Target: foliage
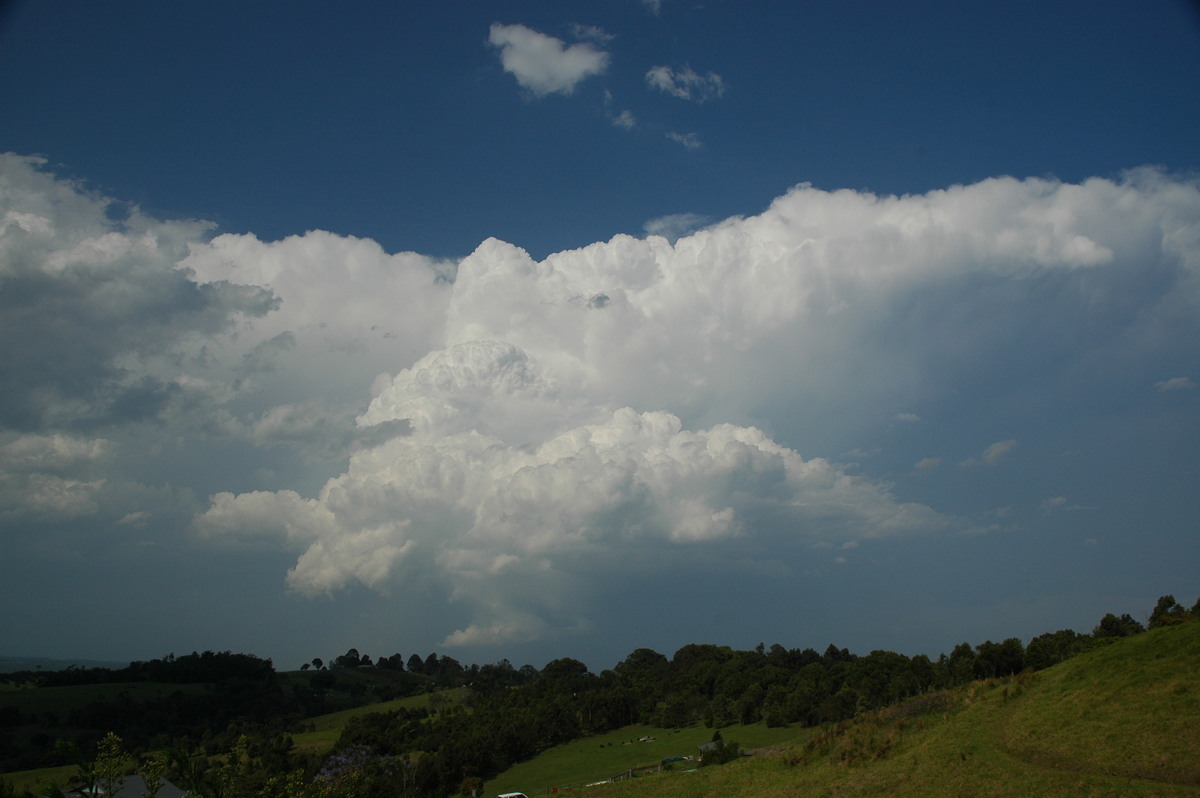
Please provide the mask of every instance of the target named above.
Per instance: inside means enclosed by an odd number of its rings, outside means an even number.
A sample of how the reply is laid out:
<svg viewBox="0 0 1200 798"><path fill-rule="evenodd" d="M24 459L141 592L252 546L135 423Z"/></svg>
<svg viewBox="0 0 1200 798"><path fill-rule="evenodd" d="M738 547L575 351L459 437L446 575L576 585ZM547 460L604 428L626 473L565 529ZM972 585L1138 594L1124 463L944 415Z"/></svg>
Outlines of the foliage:
<svg viewBox="0 0 1200 798"><path fill-rule="evenodd" d="M743 755L740 745L735 741L725 742L719 730L714 733L712 741L703 749L699 763L701 767L726 764L737 759Z"/></svg>
<svg viewBox="0 0 1200 798"><path fill-rule="evenodd" d="M1160 597L1149 619L1149 628L1153 629L1186 622L1195 619L1200 613L1196 611L1200 608L1200 598L1190 612L1176 601L1173 595L1165 595Z"/></svg>
<svg viewBox="0 0 1200 798"><path fill-rule="evenodd" d="M110 731L103 737L98 745L96 756L87 770L85 780L105 794L111 795L121 791L125 781L125 766L127 755L124 750L122 739Z"/></svg>
<svg viewBox="0 0 1200 798"><path fill-rule="evenodd" d="M730 798L780 798L793 795L908 796L927 798L970 795L1009 796L1195 796L1200 780L1200 673L1193 666L1200 653L1200 625L1174 625L1095 647L1049 670L975 682L815 730L810 740L777 752L750 757L724 767L602 785L587 791L594 798L685 798L708 795Z"/></svg>
<svg viewBox="0 0 1200 798"><path fill-rule="evenodd" d="M1098 625L1093 629L1092 636L1096 638L1126 637L1144 632L1145 628L1141 623L1134 619L1128 614L1122 614L1119 618L1112 613L1108 613L1103 617Z"/></svg>
<svg viewBox="0 0 1200 798"><path fill-rule="evenodd" d="M168 758L163 752L154 752L143 756L139 770L145 784L145 793L144 798L154 798L163 784L163 778L168 766Z"/></svg>
<svg viewBox="0 0 1200 798"><path fill-rule="evenodd" d="M1018 638L959 645L936 659L875 650L863 657L831 644L823 651L761 645L747 652L710 644L687 644L670 657L647 648L637 649L615 667L596 674L575 658L555 659L540 670L507 661L466 667L447 656L392 655L375 660L353 648L327 661L314 657L308 673L276 674L268 660L226 652L167 657L91 675L120 693L96 694L89 704L50 705L26 700L0 708L0 767L30 761L36 751L39 764L81 762L80 774L92 779L115 739L139 755L147 782L163 777L212 798L326 798L344 795L465 795L519 763L568 742L644 723L663 729L715 729L718 744L704 754L703 765L739 760L740 745L724 741L722 731L737 726L740 740L748 729L818 728L824 752L845 765L880 758L899 746L905 725L925 716L911 710L981 680L993 682L1061 664L1097 647L1145 631L1132 617L1108 614L1089 635L1063 629L1037 636L1025 647ZM425 691L419 702L388 703L340 714L319 732L311 718L323 712L415 691ZM1152 628L1176 625L1198 614L1164 595L1151 615ZM58 676L68 685L19 691L23 696L84 689L85 671ZM140 692L140 683L120 680L150 676L171 687L157 693ZM106 732L111 736L95 758L80 755ZM874 716L877 725L846 726ZM292 732L312 741L296 747ZM203 679L193 687L184 679Z"/></svg>

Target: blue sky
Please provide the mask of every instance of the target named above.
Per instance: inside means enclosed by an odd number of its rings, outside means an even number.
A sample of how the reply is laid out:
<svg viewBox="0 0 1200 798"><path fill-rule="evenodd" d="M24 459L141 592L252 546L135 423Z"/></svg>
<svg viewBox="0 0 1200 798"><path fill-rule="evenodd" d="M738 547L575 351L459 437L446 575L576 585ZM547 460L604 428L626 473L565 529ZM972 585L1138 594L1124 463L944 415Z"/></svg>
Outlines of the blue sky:
<svg viewBox="0 0 1200 798"><path fill-rule="evenodd" d="M959 642L1091 627L1106 612L1146 614L1159 594L1197 595L1200 365L1200 15L1190 3L477 3L87 3L11 2L0 15L0 424L0 594L5 654L128 659L203 648L252 651L285 666L355 648L376 655L438 652L475 662L576 656L600 670L642 645L668 653L689 642L939 653Z"/></svg>

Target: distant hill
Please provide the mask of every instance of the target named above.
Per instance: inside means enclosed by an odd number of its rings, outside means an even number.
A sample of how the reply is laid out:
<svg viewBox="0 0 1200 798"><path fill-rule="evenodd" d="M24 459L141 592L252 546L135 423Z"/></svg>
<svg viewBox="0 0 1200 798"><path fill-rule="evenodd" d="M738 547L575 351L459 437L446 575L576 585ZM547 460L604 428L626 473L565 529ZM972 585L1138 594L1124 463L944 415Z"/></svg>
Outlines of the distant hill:
<svg viewBox="0 0 1200 798"><path fill-rule="evenodd" d="M73 666L90 668L94 667L115 668L123 668L128 666L129 662L124 662L84 659L58 659L39 657L25 657L0 654L0 673L11 673L19 671L29 671L40 670L51 671L64 670Z"/></svg>
<svg viewBox="0 0 1200 798"><path fill-rule="evenodd" d="M590 787L591 798L689 798L712 795L727 798L779 798L796 795L880 796L1059 796L1092 795L1200 796L1200 622L1188 622L1110 641L1047 670L985 680L930 694L842 722L811 729L796 728L796 742L727 764L684 773L679 770ZM549 762L566 758L557 748L503 774L489 785L539 794L573 777L560 771L546 778ZM574 743L579 783L587 783L591 760L600 758L595 740ZM725 739L758 745L758 728L732 725L721 730ZM687 745L668 753L689 753Z"/></svg>

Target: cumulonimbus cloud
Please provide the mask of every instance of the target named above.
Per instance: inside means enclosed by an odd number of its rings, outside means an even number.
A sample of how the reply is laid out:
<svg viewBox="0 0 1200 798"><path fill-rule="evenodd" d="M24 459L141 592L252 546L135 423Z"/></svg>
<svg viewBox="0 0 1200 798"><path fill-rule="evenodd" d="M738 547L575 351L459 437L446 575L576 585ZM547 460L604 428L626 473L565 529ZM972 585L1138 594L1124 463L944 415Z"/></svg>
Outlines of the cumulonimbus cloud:
<svg viewBox="0 0 1200 798"><path fill-rule="evenodd" d="M410 431L362 452L305 507L327 522L305 524L315 531L290 580L301 591L327 591L362 577L355 555L339 565L338 542L357 553L361 539L378 541L389 554L392 576L371 572L372 584L437 573L447 594L473 606L472 623L447 637L448 643L538 636L561 609L511 586L531 579L568 578L575 583L606 556L643 547L733 545L766 538L812 544L939 530L953 523L931 508L900 501L889 487L778 443L753 425L697 421L775 413L767 396L803 394L805 383L887 392L899 370L954 374L975 368L967 353L1000 363L1028 330L963 319L948 350L941 336L957 303L995 302L990 285L1031 280L1140 285L1136 252L1128 244L1168 218L1189 220L1159 242L1194 302L1196 257L1183 245L1198 206L1195 188L1150 172L1077 186L1005 178L904 199L798 187L757 217L730 220L676 240L624 237L535 261L520 248L492 239L459 264L445 320L445 345L381 383L359 422L363 427L404 419ZM1086 311L1137 326L1124 298L1112 294ZM1028 315L1042 324L1078 299L1065 287ZM1176 299L1148 286L1134 304L1169 314ZM973 305L989 317L1004 317L1029 297L1019 291L1004 306ZM995 463L1015 446L1004 440L980 455L979 463ZM235 527L242 497L225 496L221 516ZM875 332L882 323L902 339L880 342ZM554 622L587 625L585 611ZM315 552L321 568L307 567L305 555Z"/></svg>
<svg viewBox="0 0 1200 798"><path fill-rule="evenodd" d="M36 161L9 157L0 176L0 279L31 290L18 326L6 308L4 350L33 365L60 355L65 362L29 379L0 358L7 418L27 425L0 437L0 487L26 495L27 515L111 518L112 528L154 525L154 511L104 496L138 455L170 469L168 454L229 443L229 456L261 458L263 468L203 492L208 504L193 520L204 541L248 541L293 553L287 584L305 594L335 593L351 585L444 598L466 618L445 632L447 644L530 639L591 625L588 600L620 586L630 561L667 573L688 551L783 559L790 575L802 570L809 552L872 538L933 533L961 525L935 508L909 501L885 480L804 450L811 428L852 429L866 417L938 426L938 409L969 395L995 398L1019 379L1052 383L1073 411L1111 380L1152 386L1193 351L1200 299L1200 194L1195 183L1148 169L1080 184L1000 178L904 198L797 186L756 216L729 219L676 238L619 236L537 261L519 247L490 238L457 264L383 251L373 242L316 232L268 243L249 235L213 235L206 224L111 218L106 201L44 172ZM87 341L118 315L126 327L98 344ZM77 313L67 320L50 311L65 296ZM146 391L143 404L114 397L138 385ZM1012 448L1002 441L977 458L995 461ZM922 451L927 475L943 452ZM317 465L297 468L298 449Z"/></svg>

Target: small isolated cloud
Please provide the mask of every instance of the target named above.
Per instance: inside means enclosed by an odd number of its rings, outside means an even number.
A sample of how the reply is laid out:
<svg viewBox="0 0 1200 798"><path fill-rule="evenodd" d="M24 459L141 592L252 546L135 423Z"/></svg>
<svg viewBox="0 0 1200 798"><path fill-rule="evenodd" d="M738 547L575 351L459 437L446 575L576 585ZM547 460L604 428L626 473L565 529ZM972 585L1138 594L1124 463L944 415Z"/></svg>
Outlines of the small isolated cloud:
<svg viewBox="0 0 1200 798"><path fill-rule="evenodd" d="M960 463L960 467L970 467L982 465L991 466L996 464L1017 447L1017 440L1010 439L994 443L985 449L979 457L966 459Z"/></svg>
<svg viewBox="0 0 1200 798"><path fill-rule="evenodd" d="M1160 392L1166 392L1191 389L1195 387L1194 381L1187 377L1176 377L1155 383L1155 388Z"/></svg>
<svg viewBox="0 0 1200 798"><path fill-rule="evenodd" d="M631 130L637 126L636 118L632 112L627 109L625 109L611 117L613 125L626 130Z"/></svg>
<svg viewBox="0 0 1200 798"><path fill-rule="evenodd" d="M1077 504L1071 504L1065 496L1056 496L1047 499L1041 503L1041 508L1043 512L1048 513L1062 511L1077 511L1095 509L1095 508Z"/></svg>
<svg viewBox="0 0 1200 798"><path fill-rule="evenodd" d="M724 82L720 75L710 72L706 75L701 75L687 66L678 71L666 66L654 66L646 73L645 80L649 86L678 98L701 103L707 100L721 97L724 92Z"/></svg>
<svg viewBox="0 0 1200 798"><path fill-rule="evenodd" d="M920 459L915 463L914 468L918 470L931 470L937 468L942 462L941 458L931 457Z"/></svg>
<svg viewBox="0 0 1200 798"><path fill-rule="evenodd" d="M701 147L702 143L696 133L692 132L684 134L673 132L667 132L666 137L678 143L688 149L697 149Z"/></svg>
<svg viewBox="0 0 1200 798"><path fill-rule="evenodd" d="M560 39L543 34L522 25L503 25L496 23L490 27L489 43L500 50L499 56L504 70L514 76L520 85L539 97L557 93L567 95L571 94L580 82L590 76L602 74L608 66L609 55L588 42L581 42L568 46Z"/></svg>
<svg viewBox="0 0 1200 798"><path fill-rule="evenodd" d="M584 40L589 40L601 45L606 45L615 39L615 35L609 33L598 26L584 25L576 23L571 26L572 33L577 39Z"/></svg>
<svg viewBox="0 0 1200 798"><path fill-rule="evenodd" d="M633 130L637 125L637 120L633 113L627 109L623 109L618 112L614 110L614 98L611 91L605 90L603 96L604 109L607 116L614 126L627 130Z"/></svg>
<svg viewBox="0 0 1200 798"><path fill-rule="evenodd" d="M662 4L662 0L642 0L643 5L656 16L661 13Z"/></svg>
<svg viewBox="0 0 1200 798"><path fill-rule="evenodd" d="M1010 452L1016 448L1017 444L1016 440L1010 439L995 443L988 447L983 454L983 460L985 464L992 465L996 463Z"/></svg>
<svg viewBox="0 0 1200 798"><path fill-rule="evenodd" d="M895 421L907 423L915 423L920 421L920 417L916 414L910 413L899 413L894 416Z"/></svg>
<svg viewBox="0 0 1200 798"><path fill-rule="evenodd" d="M647 221L643 224L643 229L647 234L665 237L673 243L683 236L692 233L710 222L711 218L703 215L692 213L681 213L661 216Z"/></svg>

